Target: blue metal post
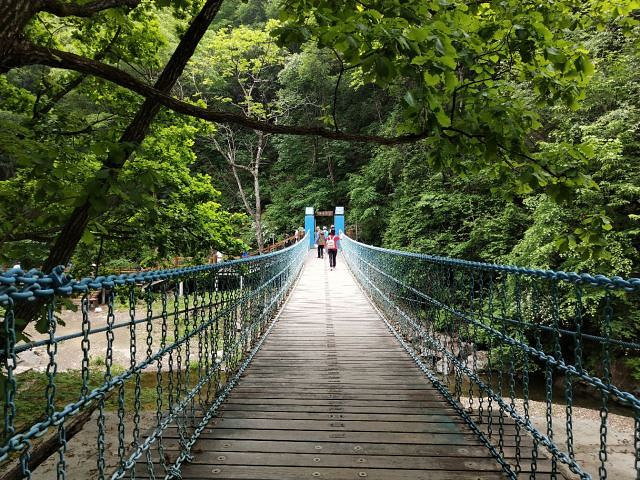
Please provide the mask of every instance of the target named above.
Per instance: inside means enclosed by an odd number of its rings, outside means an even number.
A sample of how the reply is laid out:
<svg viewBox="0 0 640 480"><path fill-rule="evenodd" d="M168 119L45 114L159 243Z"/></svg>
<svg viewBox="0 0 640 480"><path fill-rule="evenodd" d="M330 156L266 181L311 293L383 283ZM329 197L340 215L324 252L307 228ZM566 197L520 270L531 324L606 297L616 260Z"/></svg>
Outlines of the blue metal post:
<svg viewBox="0 0 640 480"><path fill-rule="evenodd" d="M346 233L345 226L344 207L339 206L335 207L334 222L335 230L338 234L341 232Z"/></svg>
<svg viewBox="0 0 640 480"><path fill-rule="evenodd" d="M306 207L305 212L305 230L309 235L309 248L313 248L315 240L315 222L314 207Z"/></svg>

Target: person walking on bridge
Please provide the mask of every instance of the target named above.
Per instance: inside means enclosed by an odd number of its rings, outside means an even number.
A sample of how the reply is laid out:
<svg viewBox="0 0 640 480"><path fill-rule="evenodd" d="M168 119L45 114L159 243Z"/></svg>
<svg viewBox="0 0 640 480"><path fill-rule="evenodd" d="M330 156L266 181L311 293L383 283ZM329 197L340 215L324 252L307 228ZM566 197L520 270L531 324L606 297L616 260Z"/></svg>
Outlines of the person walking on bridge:
<svg viewBox="0 0 640 480"><path fill-rule="evenodd" d="M332 228L329 235L326 240L326 246L329 257L330 270L334 270L336 267L336 263L339 243L338 243L340 239L338 235L336 235L334 227Z"/></svg>
<svg viewBox="0 0 640 480"><path fill-rule="evenodd" d="M326 240L325 237L324 233L318 228L316 235L315 242L317 245L318 250L317 251L317 258L324 258L324 249Z"/></svg>

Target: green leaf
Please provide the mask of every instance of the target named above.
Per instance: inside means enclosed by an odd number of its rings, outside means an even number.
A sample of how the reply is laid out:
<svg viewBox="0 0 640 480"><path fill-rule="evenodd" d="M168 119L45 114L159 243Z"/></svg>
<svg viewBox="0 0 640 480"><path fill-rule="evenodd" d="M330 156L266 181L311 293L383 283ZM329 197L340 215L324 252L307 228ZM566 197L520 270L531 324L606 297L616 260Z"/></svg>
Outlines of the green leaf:
<svg viewBox="0 0 640 480"><path fill-rule="evenodd" d="M405 35L407 39L419 42L421 42L427 39L431 33L429 27L422 27L418 28L414 28L408 31Z"/></svg>
<svg viewBox="0 0 640 480"><path fill-rule="evenodd" d="M446 71L444 75L445 79L445 83L446 87L450 90L453 90L458 84L458 78L454 72L450 71Z"/></svg>
<svg viewBox="0 0 640 480"><path fill-rule="evenodd" d="M95 237L93 233L88 229L86 229L83 234L80 241L87 245L92 245L95 241Z"/></svg>
<svg viewBox="0 0 640 480"><path fill-rule="evenodd" d="M440 126L445 127L447 127L451 126L451 121L449 115L447 115L441 108L435 111L436 118Z"/></svg>
<svg viewBox="0 0 640 480"><path fill-rule="evenodd" d="M415 98L412 92L411 91L407 91L404 97L404 99L409 106L413 108L417 108L417 103Z"/></svg>
<svg viewBox="0 0 640 480"><path fill-rule="evenodd" d="M437 58L440 63L448 68L454 70L457 66L456 59L452 56L448 55Z"/></svg>
<svg viewBox="0 0 640 480"><path fill-rule="evenodd" d="M441 79L439 75L433 75L425 71L424 73L423 71L423 78L424 80L426 85L431 86L436 86L440 83Z"/></svg>
<svg viewBox="0 0 640 480"><path fill-rule="evenodd" d="M375 59L375 72L378 79L384 83L386 83L390 78L392 74L392 65L390 61L385 57L380 56Z"/></svg>

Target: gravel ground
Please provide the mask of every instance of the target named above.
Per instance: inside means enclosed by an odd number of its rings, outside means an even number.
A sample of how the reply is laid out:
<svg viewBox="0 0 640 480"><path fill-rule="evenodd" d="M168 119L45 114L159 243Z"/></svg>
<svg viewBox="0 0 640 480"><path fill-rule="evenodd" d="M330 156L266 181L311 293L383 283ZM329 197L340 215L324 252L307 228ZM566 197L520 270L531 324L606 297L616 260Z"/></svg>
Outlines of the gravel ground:
<svg viewBox="0 0 640 480"><path fill-rule="evenodd" d="M634 418L609 413L607 421L608 426L607 445L607 476L616 480L631 480L637 478L634 466ZM600 466L599 454L600 442L600 417L599 410L574 406L572 410L573 438L573 444L577 462L594 478L599 478L598 470ZM564 405L556 405L552 406L552 419L554 427L554 440L566 453L566 411ZM546 403L538 401L529 401L529 409L531 422L542 432L546 433ZM516 410L520 413L524 412L522 399L515 399ZM462 405L468 405L468 398L461 397ZM567 472L569 478L577 477ZM478 404L475 398L474 405Z"/></svg>

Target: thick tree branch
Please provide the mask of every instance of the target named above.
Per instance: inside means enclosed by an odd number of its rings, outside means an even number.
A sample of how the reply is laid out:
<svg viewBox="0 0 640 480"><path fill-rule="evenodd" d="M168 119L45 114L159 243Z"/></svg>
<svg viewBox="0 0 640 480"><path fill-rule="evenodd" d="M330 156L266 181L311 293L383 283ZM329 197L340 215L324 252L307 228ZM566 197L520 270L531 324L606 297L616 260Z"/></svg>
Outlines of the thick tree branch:
<svg viewBox="0 0 640 480"><path fill-rule="evenodd" d="M345 70L344 63L339 54L336 50L332 48L332 50L336 57L339 63L340 67L338 77L335 84L333 102L332 115L334 123L334 129L337 133L340 131L338 125L336 113L337 104L337 100L339 91L340 83Z"/></svg>
<svg viewBox="0 0 640 480"><path fill-rule="evenodd" d="M96 0L82 4L57 0L44 0L41 4L40 11L48 12L60 17L70 16L85 17L90 17L101 11L112 8L123 7L134 8L139 5L141 0Z"/></svg>
<svg viewBox="0 0 640 480"><path fill-rule="evenodd" d="M234 167L234 168L243 170L251 174L253 174L253 170L249 167L245 165L234 163L236 162L229 161L230 166Z"/></svg>
<svg viewBox="0 0 640 480"><path fill-rule="evenodd" d="M85 73L76 76L60 89L57 93L53 94L49 100L42 107L37 107L37 104L34 104L34 113L32 121L36 120L47 114L59 101L81 84L88 75ZM114 35L105 48L96 54L94 60L101 61L111 49L117 40L121 32L121 27L118 27Z"/></svg>
<svg viewBox="0 0 640 480"><path fill-rule="evenodd" d="M61 229L58 227L40 231L28 232L15 232L9 233L4 236L0 238L0 242L15 242L27 240L31 240L41 242L50 242Z"/></svg>
<svg viewBox="0 0 640 480"><path fill-rule="evenodd" d="M227 124L233 124L243 127L268 133L307 136L319 136L327 139L354 142L376 143L383 145L395 145L414 142L429 137L432 132L426 132L396 136L363 135L338 132L318 126L308 127L276 124L254 119L235 113L203 108L174 98L155 87L142 82L126 72L112 66L70 53L46 48L25 43L11 60L12 67L34 64L40 64L58 68L69 69L94 75L119 85L137 93L158 104L180 113L210 121Z"/></svg>
<svg viewBox="0 0 640 480"><path fill-rule="evenodd" d="M255 212L250 205L240 178L237 171L235 164L230 163L231 169L238 188L239 195L248 214L255 217Z"/></svg>

